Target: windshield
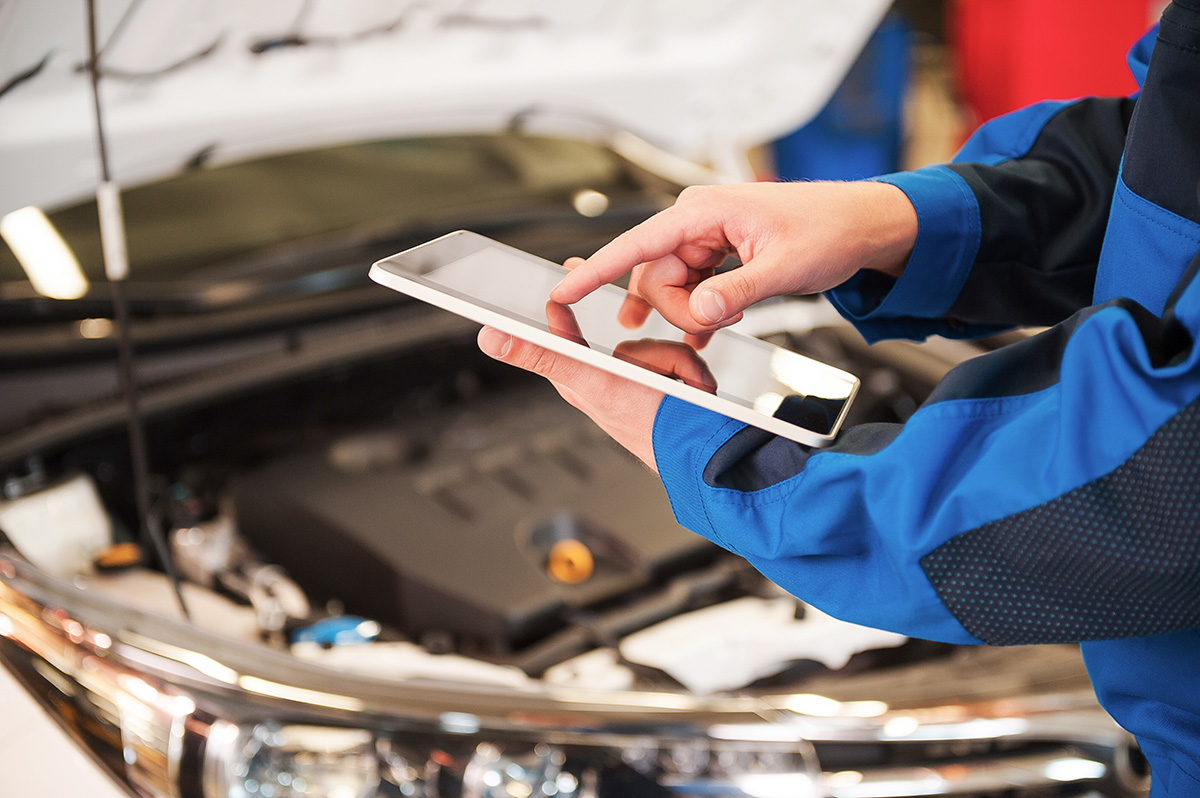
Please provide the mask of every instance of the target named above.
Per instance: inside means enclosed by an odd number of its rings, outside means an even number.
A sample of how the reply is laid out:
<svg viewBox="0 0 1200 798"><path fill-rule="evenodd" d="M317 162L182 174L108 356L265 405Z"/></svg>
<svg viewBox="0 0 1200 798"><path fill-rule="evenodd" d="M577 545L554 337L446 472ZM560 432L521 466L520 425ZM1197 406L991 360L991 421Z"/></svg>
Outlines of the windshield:
<svg viewBox="0 0 1200 798"><path fill-rule="evenodd" d="M404 235L430 237L457 226L476 226L569 214L576 218L604 213L610 202L633 199L639 190L628 164L609 150L592 142L515 134L450 136L368 142L293 153L215 167L204 166L202 152L191 169L160 182L125 189L123 200L132 283L164 287L170 284L211 287L224 281L273 281L339 265L333 257L313 262L312 253L329 253L374 243L407 244ZM91 200L49 212L48 217L78 259L93 296L104 281L95 201ZM0 246L0 299L34 297L34 288L10 248Z"/></svg>

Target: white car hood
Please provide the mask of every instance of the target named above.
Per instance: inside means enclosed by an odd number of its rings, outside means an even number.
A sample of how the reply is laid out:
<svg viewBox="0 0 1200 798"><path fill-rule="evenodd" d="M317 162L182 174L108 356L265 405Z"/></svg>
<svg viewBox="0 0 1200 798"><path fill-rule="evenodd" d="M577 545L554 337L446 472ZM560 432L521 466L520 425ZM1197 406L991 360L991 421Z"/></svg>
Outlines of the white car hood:
<svg viewBox="0 0 1200 798"><path fill-rule="evenodd" d="M372 138L503 129L517 118L538 131L595 136L601 130L626 130L674 154L744 174L744 150L801 126L822 108L890 4L885 0L377 0L97 0L103 104L114 180L127 185L162 177L195 162L220 163L274 152ZM52 207L80 199L93 190L97 180L93 113L89 91L84 4L78 0L0 0L0 214L29 204ZM306 42L253 52L269 41Z"/></svg>

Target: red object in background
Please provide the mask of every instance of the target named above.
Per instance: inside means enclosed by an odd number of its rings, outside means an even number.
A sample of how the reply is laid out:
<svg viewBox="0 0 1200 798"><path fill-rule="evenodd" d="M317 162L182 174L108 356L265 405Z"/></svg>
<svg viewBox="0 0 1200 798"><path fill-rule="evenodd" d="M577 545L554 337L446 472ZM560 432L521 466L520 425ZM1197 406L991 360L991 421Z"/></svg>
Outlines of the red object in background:
<svg viewBox="0 0 1200 798"><path fill-rule="evenodd" d="M964 100L981 122L1043 99L1066 99L1088 95L1124 95L1137 89L1124 58L1130 46L1154 23L1166 3L1161 0L955 0L951 6L948 35L955 56L957 73Z"/></svg>

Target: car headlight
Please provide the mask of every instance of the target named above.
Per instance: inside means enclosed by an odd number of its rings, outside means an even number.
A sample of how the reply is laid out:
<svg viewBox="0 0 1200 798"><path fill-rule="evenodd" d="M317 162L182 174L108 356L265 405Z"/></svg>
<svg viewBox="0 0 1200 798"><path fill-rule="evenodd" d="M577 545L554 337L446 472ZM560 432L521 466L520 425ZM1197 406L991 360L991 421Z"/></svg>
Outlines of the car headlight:
<svg viewBox="0 0 1200 798"><path fill-rule="evenodd" d="M1000 701L990 706L941 705L901 711L879 701L844 702L807 695L697 697L689 694L566 689L535 682L527 688L388 681L335 671L271 649L248 646L163 618L151 617L47 576L10 553L0 552L0 658L72 735L132 794L162 798L582 798L681 796L713 798L861 798L904 795L977 794L1133 795L1144 794L1146 777L1131 765L1129 740L1084 693Z"/></svg>
<svg viewBox="0 0 1200 798"><path fill-rule="evenodd" d="M598 795L661 794L763 798L814 796L816 782L803 743L763 746L761 742L697 740L659 746L644 739L614 739L598 745L562 745L509 738L505 743L482 741L474 734L453 741L427 732L410 734L294 724L260 723L246 728L217 720L207 737L203 784L206 798L290 798L309 795L325 798L372 798L384 795L478 798L579 798Z"/></svg>
<svg viewBox="0 0 1200 798"><path fill-rule="evenodd" d="M375 740L369 732L357 729L264 723L245 729L218 720L210 729L207 737L205 790L206 794L244 798L287 798L313 795L334 798L368 798L377 794L381 777L380 761L375 749ZM418 775L400 770L401 778L409 788L408 795L414 795L413 786L423 781Z"/></svg>

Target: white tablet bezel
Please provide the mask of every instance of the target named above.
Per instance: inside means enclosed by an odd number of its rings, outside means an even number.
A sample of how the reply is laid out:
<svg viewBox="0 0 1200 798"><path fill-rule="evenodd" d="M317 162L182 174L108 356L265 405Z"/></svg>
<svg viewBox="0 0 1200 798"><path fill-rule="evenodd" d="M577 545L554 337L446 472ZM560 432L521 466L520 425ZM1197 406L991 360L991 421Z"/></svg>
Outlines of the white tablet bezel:
<svg viewBox="0 0 1200 798"><path fill-rule="evenodd" d="M805 445L822 448L833 442L857 393L860 382L854 375L786 349L789 356L802 359L837 373L848 386L848 394L828 434L823 434L774 417L560 336L499 312L445 292L436 286L423 282L404 262L423 258L422 267L427 267L430 259L437 262L445 249L454 249L453 255L440 262L449 263L485 248L498 249L527 260L562 268L552 262L470 231L457 231L376 262L371 268L369 277L379 284L472 320L498 329L527 341L715 412ZM781 348L735 330L721 329L715 335L740 337L759 347ZM598 290L625 294L622 288L606 284Z"/></svg>

